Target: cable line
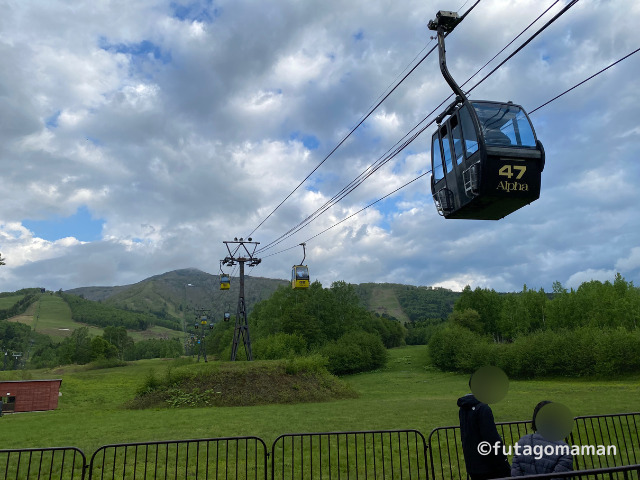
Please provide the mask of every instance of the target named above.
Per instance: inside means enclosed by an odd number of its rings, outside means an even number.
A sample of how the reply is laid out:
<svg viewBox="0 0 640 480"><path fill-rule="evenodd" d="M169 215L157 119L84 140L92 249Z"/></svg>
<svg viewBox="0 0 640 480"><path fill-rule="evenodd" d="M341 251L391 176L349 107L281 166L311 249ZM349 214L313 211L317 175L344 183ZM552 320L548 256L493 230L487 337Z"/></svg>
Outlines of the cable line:
<svg viewBox="0 0 640 480"><path fill-rule="evenodd" d="M509 60L518 53L534 39L548 27L564 14L580 0L572 0L562 9L544 25L539 29L530 37L513 52L470 89L467 93L469 93L477 87Z"/></svg>
<svg viewBox="0 0 640 480"><path fill-rule="evenodd" d="M264 247L259 250L263 252L282 242L308 225L349 194L380 168L404 150L426 128L434 122L432 122L406 140L391 153L387 153L393 149L393 147L375 163L370 166L348 185L316 211L304 220L284 234ZM397 146L402 140L396 143ZM404 138L409 135L410 131Z"/></svg>
<svg viewBox="0 0 640 480"><path fill-rule="evenodd" d="M534 20L524 29L497 53L479 69L468 79L460 86L462 87L465 85L471 80L490 63L494 60L510 46L532 26L554 6L561 0L556 0L546 9ZM449 95L452 96L453 94Z"/></svg>
<svg viewBox="0 0 640 480"><path fill-rule="evenodd" d="M273 211L258 224L248 236L252 236L255 232L261 226L298 190L333 153L343 144L368 117L372 115L375 111L398 87L435 49L434 47L390 90L349 132L324 158L287 196L275 207Z"/></svg>
<svg viewBox="0 0 640 480"><path fill-rule="evenodd" d="M395 148L446 102L454 95L451 94L415 126L403 137L375 162L368 167L353 180L324 204L303 220L276 239L260 248L258 252L263 252L271 248L299 231L348 195L352 192L368 178L385 164L396 156L418 136L415 134L408 143L405 143L391 154L389 153ZM495 55L462 84L464 86L492 61L521 36L560 0L556 0L501 50ZM525 46L529 42L525 42L521 47L508 58L498 66L498 68ZM532 37L533 38L559 17L559 14ZM461 17L460 21L479 3L478 1ZM497 70L496 67L485 79ZM418 134L425 130L423 127ZM435 46L427 55L435 49ZM434 122L430 122L427 127L433 123Z"/></svg>
<svg viewBox="0 0 640 480"><path fill-rule="evenodd" d="M529 112L529 114L532 114L538 110L559 98L576 88L582 85L600 74L619 63L636 53L640 51L640 47L615 62L602 69L581 82L566 90L560 94Z"/></svg>
<svg viewBox="0 0 640 480"><path fill-rule="evenodd" d="M398 188L381 198L371 203L354 213L337 222L329 227L304 241L306 243L358 214L395 193L405 187L428 174L431 173L431 169L415 178L409 182ZM638 48L594 74L558 95L557 95L533 110L529 113L533 113L536 111L558 99L571 91L589 81L610 68L614 66L638 52L640 48ZM296 245L265 256L264 258L276 255L298 247L298 245ZM416 137L435 122L433 120L426 125L413 135L412 138ZM404 142L408 145L412 141ZM409 133L417 128L418 124ZM441 104L441 105L445 103L446 99ZM406 134L404 138L410 134ZM545 25L545 28L549 25Z"/></svg>
<svg viewBox="0 0 640 480"><path fill-rule="evenodd" d="M331 226L307 239L303 242L305 243L321 235L331 229L355 216L359 214L370 207L394 194L395 193L423 177L431 172L431 169L401 186L384 196L371 203L352 214L337 222ZM298 247L300 245L296 245L280 251L262 257L265 258L277 255L284 252Z"/></svg>
<svg viewBox="0 0 640 480"><path fill-rule="evenodd" d="M423 56L421 60L408 71L402 78L355 126L350 131L324 158L274 209L271 213L260 222L252 231L248 236L249 237L273 215L284 203L287 199L288 200L329 157L354 133L356 129L360 127L364 122L404 81L435 49L434 47ZM461 22L480 2L480 0L476 0L476 2L464 13L460 19Z"/></svg>

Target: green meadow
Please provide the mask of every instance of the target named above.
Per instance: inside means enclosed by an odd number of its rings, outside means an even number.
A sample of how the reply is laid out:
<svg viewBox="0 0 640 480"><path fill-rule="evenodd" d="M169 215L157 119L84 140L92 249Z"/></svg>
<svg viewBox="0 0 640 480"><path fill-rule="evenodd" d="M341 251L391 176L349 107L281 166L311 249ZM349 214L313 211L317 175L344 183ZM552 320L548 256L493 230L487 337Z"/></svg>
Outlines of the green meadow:
<svg viewBox="0 0 640 480"><path fill-rule="evenodd" d="M74 330L83 326L88 328L88 332L91 337L102 336L103 328L74 321L69 305L59 296L46 294L39 296L38 300L28 307L24 314L14 317L9 321L17 321L30 326L37 332L51 337L54 341L58 342L71 335ZM129 335L135 342L152 338L182 338L184 333L174 330L154 325L143 331L128 330ZM0 309L10 307L23 296L0 297Z"/></svg>
<svg viewBox="0 0 640 480"><path fill-rule="evenodd" d="M0 418L1 448L77 446L88 455L104 444L217 437L254 435L262 438L269 446L279 434L290 433L388 429L417 429L426 436L435 427L457 424L457 397L468 393L468 375L441 372L428 365L427 349L423 346L408 346L389 350L390 358L386 367L378 371L342 377L358 394L358 398L319 403L286 404L243 407L175 408L158 408L146 410L127 410L123 405L133 397L151 371L161 378L177 366L176 361L155 359L133 362L124 367L90 370L85 366L72 366L55 369L21 372L0 372L0 379L19 379L21 375L33 378L63 378L58 409L54 411L11 414ZM559 378L521 381L512 381L506 398L492 406L496 421L529 420L534 405L544 398L564 403L576 415L602 414L639 411L640 375L615 380Z"/></svg>
<svg viewBox="0 0 640 480"><path fill-rule="evenodd" d="M24 297L24 295L10 295L12 296L0 297L0 310L5 309L7 309L13 306L13 305Z"/></svg>

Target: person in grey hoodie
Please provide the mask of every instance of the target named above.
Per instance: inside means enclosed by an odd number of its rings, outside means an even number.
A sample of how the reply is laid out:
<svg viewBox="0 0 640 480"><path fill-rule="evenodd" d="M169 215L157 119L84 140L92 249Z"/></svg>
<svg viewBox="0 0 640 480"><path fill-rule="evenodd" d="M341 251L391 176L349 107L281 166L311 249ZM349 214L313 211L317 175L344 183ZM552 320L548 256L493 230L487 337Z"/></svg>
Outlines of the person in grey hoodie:
<svg viewBox="0 0 640 480"><path fill-rule="evenodd" d="M553 402L547 401L543 401L538 403L534 409L532 421L532 428L534 433L523 436L517 443L517 450L512 460L511 471L511 476L519 476L539 474L567 472L573 470L573 456L569 453L567 444L563 441L554 441L544 438L538 431L538 425L536 425L536 420L539 412L542 407ZM557 446L563 446L567 447L564 453Z"/></svg>

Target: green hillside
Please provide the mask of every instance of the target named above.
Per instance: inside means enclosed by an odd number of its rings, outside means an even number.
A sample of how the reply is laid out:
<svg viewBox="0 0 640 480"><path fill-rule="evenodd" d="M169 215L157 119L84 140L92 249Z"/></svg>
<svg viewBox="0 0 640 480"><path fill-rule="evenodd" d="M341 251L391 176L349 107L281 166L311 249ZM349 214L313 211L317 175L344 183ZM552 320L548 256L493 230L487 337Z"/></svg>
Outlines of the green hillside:
<svg viewBox="0 0 640 480"><path fill-rule="evenodd" d="M185 312L193 312L194 307L211 309L214 318L220 318L225 311L235 312L239 292L238 277L232 277L230 290L222 292L219 288L219 277L194 269L182 269L151 277L133 285L118 287L89 287L73 289L66 292L92 300L101 300L106 304L133 311L152 313L161 318L184 318ZM446 318L453 309L453 305L461 293L442 288L383 283L385 284L365 283L355 286L356 292L362 303L367 309L375 313L396 318L403 323L431 318ZM289 281L259 277L245 276L245 300L249 313L255 304L270 297L279 286L288 285Z"/></svg>
<svg viewBox="0 0 640 480"><path fill-rule="evenodd" d="M69 290L65 293L80 295L89 300L102 300L106 304L133 311L151 313L161 318L184 318L185 314L190 315L194 308L204 308L211 309L214 318L221 318L225 311L235 312L239 294L239 282L237 277L231 277L231 290L223 291L219 290L219 277L196 269L181 269L151 277L135 284L123 287L86 287ZM249 276L245 276L245 301L249 313L256 303L270 297L280 285L288 285L289 281Z"/></svg>
<svg viewBox="0 0 640 480"><path fill-rule="evenodd" d="M160 322L181 323L184 318L190 320L195 308L210 308L213 318L221 318L225 311L235 312L239 291L238 278L233 276L230 291L219 290L219 277L196 269L182 269L154 276L132 285L116 286L96 286L77 288L63 292L100 303L95 309L115 308L133 312L152 314ZM394 317L403 323L431 318L446 318L460 294L446 289L393 284L364 283L354 287L362 304L369 310L382 316ZM70 336L73 330L81 326L88 326L91 336L102 335L102 327L73 320L69 306L61 297L48 292L39 296L37 301L29 306L23 314L15 316L10 320L30 325L38 332L58 340ZM279 286L288 285L288 281L258 277L245 276L245 299L249 313L255 304L270 297ZM140 331L129 330L135 340L154 338L180 338L181 332L150 324L148 329ZM0 294L0 310L10 308L25 296L17 292Z"/></svg>
<svg viewBox="0 0 640 480"><path fill-rule="evenodd" d="M87 327L91 336L102 336L103 328L73 320L71 310L67 302L59 296L50 292L40 295L36 301L28 307L24 313L10 318L10 322L18 322L29 326L37 333L49 336L57 342L71 335L76 328ZM154 325L141 332L129 331L130 336L136 341L154 338L168 339L173 338L181 338L182 332ZM13 304L24 296L1 297L0 300L14 299ZM8 308L13 305L7 305L3 308Z"/></svg>
<svg viewBox="0 0 640 480"><path fill-rule="evenodd" d="M24 295L6 295L8 296L0 297L0 310L3 310L8 309L14 305L17 302L23 298L24 298Z"/></svg>
<svg viewBox="0 0 640 480"><path fill-rule="evenodd" d="M104 444L249 435L260 436L270 445L278 435L285 433L416 428L426 435L435 427L458 424L457 398L468 392L468 375L441 372L429 365L425 346L411 346L389 350L390 358L387 366L374 372L341 377L358 393L359 397L329 402L267 405L246 407L171 408L168 403L163 408L146 410L128 410L122 406L133 397L153 371L157 379L164 379L185 364L185 360L171 360L157 359L132 362L126 367L92 370L85 366L70 366L29 372L33 379L63 378L58 409L54 411L8 415L1 419L3 436L11 441L11 448L43 447L75 445L88 455ZM640 389L638 374L621 379L570 379L564 378L510 381L507 399L492 405L496 421L528 420L535 404L541 399L549 398L568 406L575 415L589 415L636 411ZM20 372L0 372L1 379L20 379ZM201 362L192 369L207 368Z"/></svg>
<svg viewBox="0 0 640 480"><path fill-rule="evenodd" d="M128 335L136 342L155 339L184 339L182 328L184 319L190 324L197 308L210 309L212 319L221 319L225 311L235 314L239 291L238 278L233 276L230 291L219 290L219 277L194 269L182 269L151 277L132 285L106 287L102 286L83 287L56 294L52 292L42 293L39 288L0 293L0 309L15 327L11 332L4 327L7 335L23 339L11 348L27 351L29 342L41 345L48 336L56 345L72 336L78 328L86 326L89 337L101 337L107 325L127 327ZM405 324L429 319L430 323L447 317L460 293L441 288L419 287L397 284L366 284L352 286L362 305L368 310L381 316L394 318ZM271 297L279 287L288 285L289 281L249 276L245 278L245 300L250 314L256 304ZM32 327L32 332L15 330L18 324ZM418 343L413 337L419 337L417 328L409 328L413 338L410 343Z"/></svg>
<svg viewBox="0 0 640 480"><path fill-rule="evenodd" d="M415 286L399 284L386 284L365 283L356 286L356 292L364 306L371 311L381 315L385 314L395 318L404 323L411 321L416 322L427 319L446 318L453 310L454 303L460 297L460 292L456 292L440 287Z"/></svg>

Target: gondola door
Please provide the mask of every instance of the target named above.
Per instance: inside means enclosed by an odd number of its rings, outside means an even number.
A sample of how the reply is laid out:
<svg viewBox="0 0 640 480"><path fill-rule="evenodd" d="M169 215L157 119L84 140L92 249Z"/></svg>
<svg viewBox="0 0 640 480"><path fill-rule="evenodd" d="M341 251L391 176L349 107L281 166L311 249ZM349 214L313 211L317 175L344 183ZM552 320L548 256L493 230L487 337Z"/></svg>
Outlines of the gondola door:
<svg viewBox="0 0 640 480"><path fill-rule="evenodd" d="M458 210L472 199L474 195L468 193L465 184L464 172L469 170L469 168L477 158L470 158L471 154L467 153L462 133L462 125L456 112L451 115L448 120L440 126L432 138L432 193L440 214L448 217L451 212Z"/></svg>

